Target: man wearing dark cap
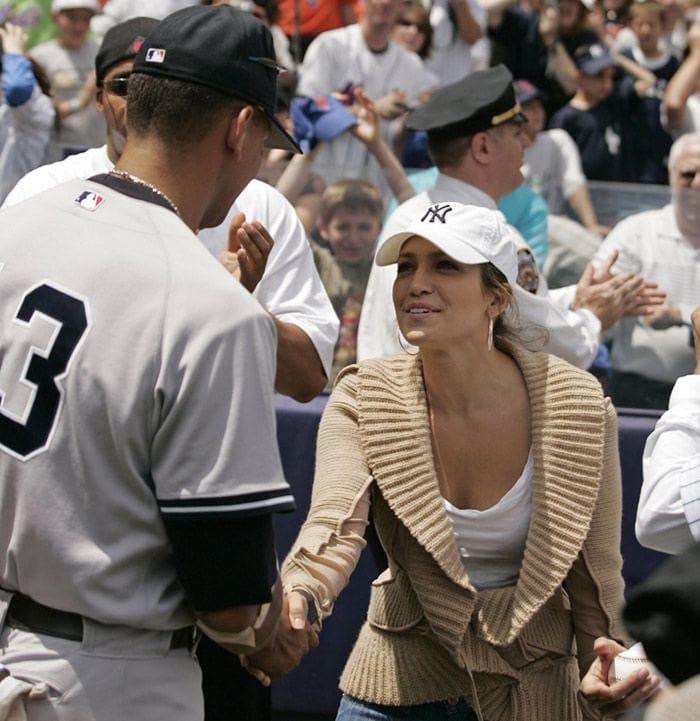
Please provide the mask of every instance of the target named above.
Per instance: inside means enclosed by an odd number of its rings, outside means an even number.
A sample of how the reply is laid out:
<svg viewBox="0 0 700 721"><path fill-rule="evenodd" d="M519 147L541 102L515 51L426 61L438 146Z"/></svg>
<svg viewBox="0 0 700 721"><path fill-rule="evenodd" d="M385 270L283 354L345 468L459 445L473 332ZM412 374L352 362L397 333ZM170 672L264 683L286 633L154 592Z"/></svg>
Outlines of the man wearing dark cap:
<svg viewBox="0 0 700 721"><path fill-rule="evenodd" d="M29 720L82 721L128 719L190 720L203 718L200 669L193 654L195 625L233 651L251 653L274 639L281 605L270 513L294 506L277 452L273 397L276 347L273 321L196 240L195 229L220 224L237 194L258 170L264 142L289 149L296 146L274 119L276 72L271 36L259 21L228 6L196 6L172 15L152 30L140 48L129 83L129 138L114 172L65 183L0 214L0 309L0 528L0 678ZM308 623L303 630L280 629L301 653L317 640Z"/></svg>
<svg viewBox="0 0 700 721"><path fill-rule="evenodd" d="M495 209L498 200L524 182L521 170L523 150L530 142L522 126L526 121L515 98L511 73L501 65L482 71L476 72L457 82L439 89L424 106L409 114L407 126L414 130L427 130L429 151L440 172L434 187L408 200L397 208L384 226L380 240L402 230L418 209L427 204L454 201ZM593 292L590 278L569 293L558 291L563 301L553 298L540 276L535 294L518 286L514 289L521 323L525 326L544 327L549 333L543 349L583 368L588 368L597 353L602 318L604 324L611 324L634 302L643 283L641 278L626 274L599 284ZM374 265L368 284L358 333L358 358L384 357L401 351L391 300L392 269ZM537 347L542 347L542 340L538 336Z"/></svg>

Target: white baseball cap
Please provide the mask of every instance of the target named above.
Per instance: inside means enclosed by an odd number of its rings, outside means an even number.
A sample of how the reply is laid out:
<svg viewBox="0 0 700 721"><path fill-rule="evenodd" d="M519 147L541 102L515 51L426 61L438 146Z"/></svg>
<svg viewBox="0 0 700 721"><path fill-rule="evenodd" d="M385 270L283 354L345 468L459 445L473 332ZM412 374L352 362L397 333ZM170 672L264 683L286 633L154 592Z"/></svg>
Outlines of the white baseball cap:
<svg viewBox="0 0 700 721"><path fill-rule="evenodd" d="M52 0L51 5L51 12L56 13L73 9L87 9L96 14L100 13L101 7L99 0Z"/></svg>
<svg viewBox="0 0 700 721"><path fill-rule="evenodd" d="M377 250L375 261L380 267L397 262L403 244L408 238L419 236L431 242L454 260L466 264L481 264L490 262L503 273L510 284L515 285L518 274L517 249L520 239L516 231L508 225L500 212L481 207L453 202L433 203L419 212L405 230L388 237Z"/></svg>

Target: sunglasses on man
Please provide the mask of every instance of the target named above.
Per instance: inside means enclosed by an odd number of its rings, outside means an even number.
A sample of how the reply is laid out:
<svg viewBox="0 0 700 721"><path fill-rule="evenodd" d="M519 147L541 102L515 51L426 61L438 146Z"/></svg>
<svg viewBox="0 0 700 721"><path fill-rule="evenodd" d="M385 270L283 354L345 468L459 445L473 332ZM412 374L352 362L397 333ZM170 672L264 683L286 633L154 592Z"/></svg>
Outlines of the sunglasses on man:
<svg viewBox="0 0 700 721"><path fill-rule="evenodd" d="M130 73L114 77L109 80L104 81L103 85L107 90L109 92L121 97L126 97L128 93L128 84L130 76Z"/></svg>

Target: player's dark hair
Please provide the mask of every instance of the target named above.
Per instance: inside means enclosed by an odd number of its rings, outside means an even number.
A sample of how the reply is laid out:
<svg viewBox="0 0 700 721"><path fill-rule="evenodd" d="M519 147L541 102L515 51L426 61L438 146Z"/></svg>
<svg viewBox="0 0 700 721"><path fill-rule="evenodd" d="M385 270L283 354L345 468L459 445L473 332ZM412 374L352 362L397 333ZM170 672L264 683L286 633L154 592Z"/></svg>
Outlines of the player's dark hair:
<svg viewBox="0 0 700 721"><path fill-rule="evenodd" d="M141 136L154 135L166 142L187 145L198 142L206 136L223 115L237 112L245 105L244 101L203 85L167 78L154 77L140 73L133 73L129 79L128 100L128 125L129 131Z"/></svg>

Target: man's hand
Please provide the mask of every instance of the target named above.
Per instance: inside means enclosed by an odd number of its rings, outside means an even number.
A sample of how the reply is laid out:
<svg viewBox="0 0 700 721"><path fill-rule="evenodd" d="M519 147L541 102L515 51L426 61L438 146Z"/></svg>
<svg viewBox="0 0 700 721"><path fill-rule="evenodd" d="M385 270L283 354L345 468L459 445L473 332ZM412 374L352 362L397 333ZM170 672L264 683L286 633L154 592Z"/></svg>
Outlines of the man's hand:
<svg viewBox="0 0 700 721"><path fill-rule="evenodd" d="M608 675L610 666L615 656L625 650L623 646L610 639L600 637L594 643L594 650L597 657L581 681L579 691L592 707L600 711L602 715L614 716L636 706L656 692L660 681L658 676L650 674L648 669L643 668L622 680L608 685Z"/></svg>
<svg viewBox="0 0 700 721"><path fill-rule="evenodd" d="M405 92L401 90L395 89L382 98L374 101L374 105L381 118L388 120L392 120L404 114L408 109Z"/></svg>
<svg viewBox="0 0 700 721"><path fill-rule="evenodd" d="M277 633L274 642L258 653L248 656L240 656L241 665L265 686L269 686L271 680L285 675L294 669L309 650L318 646L319 642L317 629L307 622L307 601L302 594L292 591L285 596Z"/></svg>
<svg viewBox="0 0 700 721"><path fill-rule="evenodd" d="M618 257L618 252L614 250L607 260L596 269L589 262L576 287L576 292L573 305L574 309L587 308L599 318L603 330L608 329L625 315L635 316L650 315L655 307L663 303L667 293L658 290L656 283L645 281L643 277L634 273L622 273L614 275L611 270Z"/></svg>
<svg viewBox="0 0 700 721"><path fill-rule="evenodd" d="M219 254L218 259L227 270L252 294L264 273L268 257L274 242L266 228L258 222L247 223L243 213L237 213L232 219L229 229L228 249Z"/></svg>
<svg viewBox="0 0 700 721"><path fill-rule="evenodd" d="M654 329L661 330L682 324L682 319L680 309L674 304L669 301L666 301L650 310L646 315L644 322Z"/></svg>
<svg viewBox="0 0 700 721"><path fill-rule="evenodd" d="M557 40L559 27L559 12L557 8L550 5L543 10L540 16L539 27L539 34L545 46L549 47Z"/></svg>
<svg viewBox="0 0 700 721"><path fill-rule="evenodd" d="M695 374L700 374L700 305L693 310L691 314L692 330L693 334L695 353L696 363L694 371Z"/></svg>

